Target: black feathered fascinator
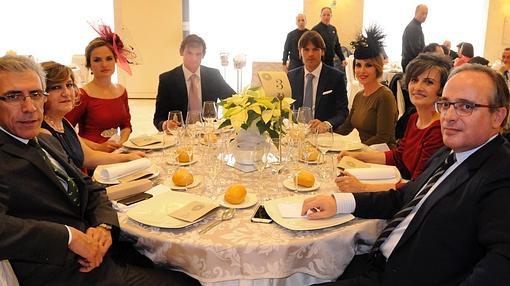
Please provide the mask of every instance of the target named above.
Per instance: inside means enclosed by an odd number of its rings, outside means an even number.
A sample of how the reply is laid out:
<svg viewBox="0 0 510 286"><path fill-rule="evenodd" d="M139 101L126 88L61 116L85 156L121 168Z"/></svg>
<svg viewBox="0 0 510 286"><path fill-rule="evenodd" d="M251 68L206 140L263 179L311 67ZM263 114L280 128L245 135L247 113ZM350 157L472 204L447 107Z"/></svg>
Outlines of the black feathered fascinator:
<svg viewBox="0 0 510 286"><path fill-rule="evenodd" d="M361 33L358 36L355 41L351 42L351 46L355 49L354 54L354 59L365 59L374 58L381 54L383 46L383 40L386 35L384 35L380 27L376 25L372 25L365 30L366 36Z"/></svg>

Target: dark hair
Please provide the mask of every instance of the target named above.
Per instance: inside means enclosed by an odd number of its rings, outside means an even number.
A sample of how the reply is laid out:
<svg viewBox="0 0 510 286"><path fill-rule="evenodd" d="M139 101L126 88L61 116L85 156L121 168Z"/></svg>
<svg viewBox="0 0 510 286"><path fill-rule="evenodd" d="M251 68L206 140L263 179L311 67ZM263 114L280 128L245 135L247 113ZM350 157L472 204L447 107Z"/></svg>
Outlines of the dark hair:
<svg viewBox="0 0 510 286"><path fill-rule="evenodd" d="M441 49L442 48L445 55L449 55L450 54L450 50L447 46L443 45L441 45Z"/></svg>
<svg viewBox="0 0 510 286"><path fill-rule="evenodd" d="M506 122L508 118L508 114L510 98L510 92L505 80L501 74L487 66L476 64L463 64L457 68L453 69L451 73L448 78L449 79L458 74L463 72L470 71L481 73L486 75L491 81L494 87L494 90L490 99L489 100L491 105L499 107L504 107L507 109L507 113L501 125L502 127L506 125ZM495 109L491 108L491 113Z"/></svg>
<svg viewBox="0 0 510 286"><path fill-rule="evenodd" d="M489 62L490 61L482 57L478 56L472 58L467 62L473 64L478 64L486 66L488 66Z"/></svg>
<svg viewBox="0 0 510 286"><path fill-rule="evenodd" d="M315 31L306 31L300 38L298 42L298 48L300 49L304 48L310 43L324 51L326 46L325 45L324 41L319 33Z"/></svg>
<svg viewBox="0 0 510 286"><path fill-rule="evenodd" d="M440 88L441 86L439 97L442 92L442 90L446 83L450 71L452 66L450 58L446 56L432 53L421 53L414 59L410 62L406 68L406 71L404 79L405 81L405 87L407 87L412 78L416 78L424 72L430 69L434 68L438 70L440 77Z"/></svg>
<svg viewBox="0 0 510 286"><path fill-rule="evenodd" d="M86 63L86 67L90 69L91 61L91 54L94 49L104 46L108 47L109 49L112 53L114 57L115 61L117 61L117 56L115 52L111 43L107 41L100 37L98 37L90 41L85 50Z"/></svg>
<svg viewBox="0 0 510 286"><path fill-rule="evenodd" d="M187 36L186 36L181 43L180 48L180 54L182 55L186 47L202 47L203 51L203 55L205 56L206 50L206 46L205 42L202 38L195 34L191 34Z"/></svg>
<svg viewBox="0 0 510 286"><path fill-rule="evenodd" d="M321 9L321 15L323 11L323 10L327 9L331 12L329 13L332 13L332 9L330 7L326 6L322 8Z"/></svg>
<svg viewBox="0 0 510 286"><path fill-rule="evenodd" d="M508 47L503 50L505 51L510 51L510 47Z"/></svg>
<svg viewBox="0 0 510 286"><path fill-rule="evenodd" d="M472 58L474 55L474 49L472 44L470 43L464 42L461 46L460 51L459 49L459 54L461 54L467 57Z"/></svg>
<svg viewBox="0 0 510 286"><path fill-rule="evenodd" d="M438 43L429 43L427 46L426 45L422 51L424 53L430 52L431 53L435 53L437 47L441 47L442 48Z"/></svg>

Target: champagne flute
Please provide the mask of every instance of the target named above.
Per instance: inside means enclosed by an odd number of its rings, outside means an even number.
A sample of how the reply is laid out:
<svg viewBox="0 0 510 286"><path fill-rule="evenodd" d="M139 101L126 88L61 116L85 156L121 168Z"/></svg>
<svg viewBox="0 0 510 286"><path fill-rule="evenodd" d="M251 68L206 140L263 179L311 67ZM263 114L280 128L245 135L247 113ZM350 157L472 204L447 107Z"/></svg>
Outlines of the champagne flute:
<svg viewBox="0 0 510 286"><path fill-rule="evenodd" d="M258 183L259 185L259 193L262 193L264 189L263 186L262 182L262 178L263 170L266 168L269 148L269 144L265 141L263 141L256 145L254 150L251 152L253 163L254 161L255 166L259 173ZM267 200L267 197L265 193L263 196L263 200Z"/></svg>

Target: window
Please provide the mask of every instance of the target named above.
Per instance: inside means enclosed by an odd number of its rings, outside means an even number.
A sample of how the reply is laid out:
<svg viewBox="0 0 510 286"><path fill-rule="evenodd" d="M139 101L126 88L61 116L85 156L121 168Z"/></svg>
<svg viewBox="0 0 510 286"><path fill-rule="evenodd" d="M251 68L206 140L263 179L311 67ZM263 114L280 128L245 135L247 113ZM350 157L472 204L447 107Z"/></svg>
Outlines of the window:
<svg viewBox="0 0 510 286"><path fill-rule="evenodd" d="M303 7L303 1L289 0L218 0L214 1L206 0L189 0L189 6L190 32L199 35L206 41L207 51L202 64L219 69L223 75L225 71L220 62L220 52L229 52L229 65L226 70L228 83L235 89L236 85L236 73L233 67L233 56L240 54L246 54L247 63L243 71L243 87L251 83L251 62L258 61L281 62L283 48L287 33L296 28L295 23L295 18L298 13L302 13ZM313 23L308 23L308 28Z"/></svg>
<svg viewBox="0 0 510 286"><path fill-rule="evenodd" d="M84 54L85 48L89 41L98 36L88 23L100 21L112 27L114 22L113 1L95 0L78 1L56 0L49 1L31 0L19 0L2 2L2 17L0 17L0 27L2 27L2 41L0 41L0 55L4 55L7 51L11 50L21 55L32 55L39 62L51 60L64 64L71 64L73 54Z"/></svg>
<svg viewBox="0 0 510 286"><path fill-rule="evenodd" d="M488 7L488 0L471 1L457 0L451 0L447 1L443 0L402 1L392 0L381 1L377 0L365 0L364 5L364 27L374 23L379 24L384 30L387 36L385 40L386 50L391 62L400 62L401 54L401 44L403 31L409 22L414 16L415 7L422 3L428 5L428 18L422 26L425 38L425 44L433 42L441 44L447 39L451 41L453 50L457 52L456 45L460 42L469 42L473 44L475 55L484 55L485 35L487 23Z"/></svg>

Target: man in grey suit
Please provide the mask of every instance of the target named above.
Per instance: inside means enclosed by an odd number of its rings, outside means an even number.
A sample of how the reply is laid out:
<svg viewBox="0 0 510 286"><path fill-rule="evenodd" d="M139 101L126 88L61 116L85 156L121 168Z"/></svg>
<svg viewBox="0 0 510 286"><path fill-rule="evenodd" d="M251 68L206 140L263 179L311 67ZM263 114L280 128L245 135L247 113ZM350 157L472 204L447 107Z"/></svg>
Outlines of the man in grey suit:
<svg viewBox="0 0 510 286"><path fill-rule="evenodd" d="M68 156L54 137L44 134L38 135L43 118L43 106L46 100L44 72L40 66L28 58L19 56L5 56L0 59L0 163L0 256L0 260L9 259L21 285L199 285L196 281L180 273L119 264L112 259L112 244L116 246L119 229L117 216L107 199L104 187L95 183L72 164Z"/></svg>
<svg viewBox="0 0 510 286"><path fill-rule="evenodd" d="M440 113L441 129L445 147L439 150L429 161L427 167L417 179L396 190L370 193L340 193L329 196L324 195L305 200L302 213L315 208L320 211L309 214L309 219L318 219L341 213L353 213L356 217L388 219L388 223L374 243L370 254L356 256L339 280L326 285L510 285L510 207L510 143L499 134L508 118L509 92L501 75L489 68L481 65L466 64L452 72L443 90L442 96L435 104L436 110Z"/></svg>
<svg viewBox="0 0 510 286"><path fill-rule="evenodd" d="M182 42L180 48L180 53L183 58L183 64L171 70L160 75L156 105L153 121L154 126L159 130L165 130L168 124L173 124L172 121L167 120L169 111L176 110L181 110L185 121L188 110L197 111L201 111L202 103L206 101L213 101L226 98L234 94L234 90L226 83L217 69L212 68L201 65L201 61L205 55L206 49L205 41L200 37L194 34L186 36Z"/></svg>
<svg viewBox="0 0 510 286"><path fill-rule="evenodd" d="M311 128L323 133L332 126L333 130L344 122L348 114L348 104L346 88L343 73L321 62L321 58L324 54L326 46L322 38L318 32L314 31L306 31L298 42L299 49L304 65L288 72L288 77L292 91L292 98L296 100L294 104L295 109L304 106L310 107L314 118L311 123Z"/></svg>

